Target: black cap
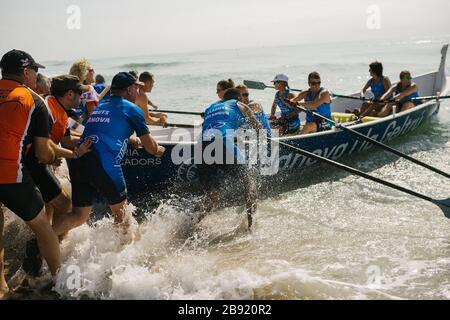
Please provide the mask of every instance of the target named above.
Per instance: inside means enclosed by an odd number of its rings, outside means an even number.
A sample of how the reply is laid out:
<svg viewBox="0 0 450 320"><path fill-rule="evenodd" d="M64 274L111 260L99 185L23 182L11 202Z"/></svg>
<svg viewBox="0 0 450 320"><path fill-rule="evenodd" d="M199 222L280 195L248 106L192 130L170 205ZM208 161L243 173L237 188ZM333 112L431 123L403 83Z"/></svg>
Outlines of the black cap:
<svg viewBox="0 0 450 320"><path fill-rule="evenodd" d="M134 84L141 85L145 85L141 82L140 82L128 72L120 72L113 77L111 85L111 89L124 89Z"/></svg>
<svg viewBox="0 0 450 320"><path fill-rule="evenodd" d="M61 75L52 78L51 89L52 96L53 95L60 95L70 90L77 91L81 92L80 93L89 91L89 86L81 84L79 79L77 76L71 75Z"/></svg>
<svg viewBox="0 0 450 320"><path fill-rule="evenodd" d="M14 49L4 54L0 62L0 67L4 73L16 73L26 68L45 68L45 66L35 62L35 60L27 53L23 51Z"/></svg>

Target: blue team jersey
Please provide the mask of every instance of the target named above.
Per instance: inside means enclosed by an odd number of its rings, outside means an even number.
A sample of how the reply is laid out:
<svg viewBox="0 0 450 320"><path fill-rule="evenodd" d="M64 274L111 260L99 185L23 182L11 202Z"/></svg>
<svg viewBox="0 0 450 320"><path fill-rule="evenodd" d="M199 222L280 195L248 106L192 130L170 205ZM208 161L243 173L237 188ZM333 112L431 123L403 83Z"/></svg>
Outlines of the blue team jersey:
<svg viewBox="0 0 450 320"><path fill-rule="evenodd" d="M121 162L126 152L129 137L135 132L138 137L150 133L145 121L143 111L135 104L119 96L112 96L108 101L100 104L96 108L88 119L80 142L89 137L93 142L92 151L99 159L105 172L110 176L118 188L124 185L124 179L121 167Z"/></svg>
<svg viewBox="0 0 450 320"><path fill-rule="evenodd" d="M103 84L94 84L93 86L96 92L100 95L107 86L104 82ZM110 96L111 90L109 90L104 96L101 101L105 99L105 100L110 98Z"/></svg>
<svg viewBox="0 0 450 320"><path fill-rule="evenodd" d="M237 104L237 100L228 100L226 101L220 101L211 105L205 110L203 127L202 132L202 140L206 142L214 140L216 137L212 135L213 133L210 129L216 130L221 136L224 145L228 150L228 151L233 153L235 160L239 157L243 156L233 140L235 131L236 129L245 128L247 123L240 110ZM231 150L226 147L231 147Z"/></svg>
<svg viewBox="0 0 450 320"><path fill-rule="evenodd" d="M418 100L412 100L412 98L415 98L420 97L418 90L417 91L401 99L399 102L401 106L405 103L408 102L413 102L416 106L420 104L421 102ZM400 82L397 86L396 89L395 94L399 94L408 88L403 89Z"/></svg>
<svg viewBox="0 0 450 320"><path fill-rule="evenodd" d="M324 103L317 108L315 109L311 109L311 111L315 112L321 115L330 119L331 119L331 102L327 103ZM311 102L317 99L322 91L324 91L324 87L321 87L318 93L314 96L311 90L312 89L308 89L307 95L305 99L305 102ZM316 118L312 115L308 113L306 117L306 123L315 122Z"/></svg>

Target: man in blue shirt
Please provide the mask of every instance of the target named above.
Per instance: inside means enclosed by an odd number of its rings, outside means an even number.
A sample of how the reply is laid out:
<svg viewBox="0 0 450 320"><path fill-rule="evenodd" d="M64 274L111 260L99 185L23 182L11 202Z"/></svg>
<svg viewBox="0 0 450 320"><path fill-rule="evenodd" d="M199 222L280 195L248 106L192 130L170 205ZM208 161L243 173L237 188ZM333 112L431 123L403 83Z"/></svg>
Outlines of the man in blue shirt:
<svg viewBox="0 0 450 320"><path fill-rule="evenodd" d="M234 143L239 134L239 129L255 130L257 134L262 127L251 110L248 106L240 102L241 96L239 89L231 88L226 90L222 100L211 105L205 110L201 141L202 145L203 157L202 163L199 167L199 179L205 190L206 194L203 205L203 211L199 219L201 219L218 205L220 198L219 187L228 179L235 180L230 182L237 187L244 186L244 192L246 204L246 211L248 219L248 228L250 229L252 225L252 217L256 210L257 192L256 182L249 169L248 162L246 158L246 151L240 148Z"/></svg>
<svg viewBox="0 0 450 320"><path fill-rule="evenodd" d="M92 141L92 153L70 162L69 169L72 186L72 198L73 212L62 219L54 222L53 227L57 236L86 222L91 211L95 192L99 193L106 200L112 211L115 223L121 227L124 234L128 234L129 224L129 219L126 215L125 210L127 203L127 193L125 181L121 166L121 162L127 148L128 143L135 147L143 146L149 153L161 158L165 149L157 143L151 135L145 122L143 113L138 106L134 104L137 94L138 85L142 85L132 75L126 72L121 72L114 76L111 86L111 96L109 100L99 105L88 119L84 132L81 138L81 142L88 139ZM138 138L130 136L135 132Z"/></svg>

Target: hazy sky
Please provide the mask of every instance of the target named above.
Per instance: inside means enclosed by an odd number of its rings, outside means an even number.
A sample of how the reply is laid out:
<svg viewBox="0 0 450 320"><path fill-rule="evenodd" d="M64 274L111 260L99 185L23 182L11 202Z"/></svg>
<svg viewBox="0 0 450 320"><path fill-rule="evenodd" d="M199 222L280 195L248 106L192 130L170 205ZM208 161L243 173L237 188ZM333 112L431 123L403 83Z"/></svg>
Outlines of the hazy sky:
<svg viewBox="0 0 450 320"><path fill-rule="evenodd" d="M129 56L163 53L206 50L211 49L287 45L316 42L403 37L407 39L450 35L450 0L349 0L335 1L313 0L308 1L298 0L158 0L130 0L122 1L100 0L34 0L8 1L0 0L0 55L13 48L22 49L30 53L38 60L71 59L83 56L90 58ZM69 29L66 22L76 22L67 11L72 4L80 8L80 29ZM375 11L366 12L373 5L380 9L379 20Z"/></svg>

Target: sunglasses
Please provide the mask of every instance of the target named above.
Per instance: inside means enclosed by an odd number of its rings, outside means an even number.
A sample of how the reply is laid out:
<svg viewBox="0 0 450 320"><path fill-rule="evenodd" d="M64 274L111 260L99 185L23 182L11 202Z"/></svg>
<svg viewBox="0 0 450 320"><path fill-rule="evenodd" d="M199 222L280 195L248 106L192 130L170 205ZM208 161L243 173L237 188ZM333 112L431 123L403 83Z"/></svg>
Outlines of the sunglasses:
<svg viewBox="0 0 450 320"><path fill-rule="evenodd" d="M412 77L406 76L402 78L400 79L402 80L412 80Z"/></svg>
<svg viewBox="0 0 450 320"><path fill-rule="evenodd" d="M249 93L242 93L241 95L244 97L248 97L249 95Z"/></svg>
<svg viewBox="0 0 450 320"><path fill-rule="evenodd" d="M311 80L310 85L319 85L322 83L319 81L312 81Z"/></svg>

